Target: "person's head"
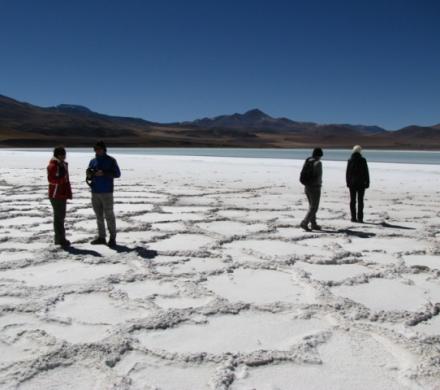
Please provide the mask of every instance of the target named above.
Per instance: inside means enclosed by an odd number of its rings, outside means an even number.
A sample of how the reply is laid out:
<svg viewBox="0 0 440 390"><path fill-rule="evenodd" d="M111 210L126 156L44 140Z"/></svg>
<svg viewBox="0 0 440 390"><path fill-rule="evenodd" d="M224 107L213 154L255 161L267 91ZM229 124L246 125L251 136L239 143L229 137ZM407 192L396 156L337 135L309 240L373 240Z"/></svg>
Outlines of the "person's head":
<svg viewBox="0 0 440 390"><path fill-rule="evenodd" d="M353 153L356 153L361 154L362 150L362 147L359 145L355 145L353 148Z"/></svg>
<svg viewBox="0 0 440 390"><path fill-rule="evenodd" d="M321 148L316 148L313 150L312 157L318 160L319 159L323 156L323 152Z"/></svg>
<svg viewBox="0 0 440 390"><path fill-rule="evenodd" d="M94 146L94 150L97 156L101 156L105 154L107 149L105 143L102 141L98 141Z"/></svg>
<svg viewBox="0 0 440 390"><path fill-rule="evenodd" d="M62 146L58 146L54 148L53 152L53 156L59 160L62 161L64 161L66 157L66 151L64 147Z"/></svg>

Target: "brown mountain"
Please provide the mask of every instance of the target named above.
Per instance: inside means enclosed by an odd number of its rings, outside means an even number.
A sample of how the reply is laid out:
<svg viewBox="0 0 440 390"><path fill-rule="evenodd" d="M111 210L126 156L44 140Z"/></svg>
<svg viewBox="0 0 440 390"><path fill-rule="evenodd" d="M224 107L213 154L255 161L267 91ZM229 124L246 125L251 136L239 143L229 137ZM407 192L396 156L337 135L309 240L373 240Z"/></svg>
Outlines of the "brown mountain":
<svg viewBox="0 0 440 390"><path fill-rule="evenodd" d="M60 143L70 146L88 146L97 139L103 139L115 146L152 146L263 147L308 147L319 145L326 147L348 147L358 143L368 147L414 149L440 149L440 125L430 127L410 126L397 131L388 131L377 126L341 124L319 124L311 122L299 122L284 118L274 118L256 108L242 114L224 115L213 118L204 118L189 122L162 124L135 118L112 116L96 113L83 106L62 104L54 107L41 107L17 101L8 97L0 95L0 146L52 146Z"/></svg>

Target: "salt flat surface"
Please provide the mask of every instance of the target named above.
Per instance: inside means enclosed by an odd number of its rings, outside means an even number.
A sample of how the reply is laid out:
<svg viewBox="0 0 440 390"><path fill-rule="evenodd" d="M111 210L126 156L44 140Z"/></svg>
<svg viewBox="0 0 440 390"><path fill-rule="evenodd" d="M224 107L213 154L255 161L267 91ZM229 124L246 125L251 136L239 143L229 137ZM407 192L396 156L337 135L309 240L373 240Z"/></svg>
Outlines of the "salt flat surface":
<svg viewBox="0 0 440 390"><path fill-rule="evenodd" d="M114 184L119 246L113 249L88 244L96 234L96 223L83 173L92 155L82 153L68 154L74 197L67 207L67 236L72 242L72 250L64 251L53 245L51 208L46 196L46 166L50 156L42 152L13 152L0 149L0 389L30 389L146 389L150 390L315 389L396 389L437 390L440 377L438 358L440 283L438 274L440 249L438 201L440 194L440 171L438 166L370 163L371 185L366 194L365 225L350 222L344 162L324 162L324 188L318 219L324 230L309 233L297 228L307 209L304 190L297 180L303 161L167 156L116 155L123 174Z"/></svg>

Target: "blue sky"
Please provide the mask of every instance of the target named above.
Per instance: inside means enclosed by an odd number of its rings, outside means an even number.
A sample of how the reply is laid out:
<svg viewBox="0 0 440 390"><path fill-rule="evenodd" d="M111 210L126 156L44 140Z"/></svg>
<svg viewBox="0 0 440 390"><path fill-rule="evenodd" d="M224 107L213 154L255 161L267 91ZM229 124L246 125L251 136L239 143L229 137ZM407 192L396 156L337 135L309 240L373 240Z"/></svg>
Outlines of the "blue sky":
<svg viewBox="0 0 440 390"><path fill-rule="evenodd" d="M274 116L285 116L295 120L325 123L350 123L377 124L393 130L410 124L430 125L440 123L440 1L431 0L407 1L374 0L366 1L222 0L152 1L130 0L118 1L0 0L0 93L21 100L44 106L66 103L79 104L104 113L140 117L150 120L168 122L245 111L252 108L259 108Z"/></svg>

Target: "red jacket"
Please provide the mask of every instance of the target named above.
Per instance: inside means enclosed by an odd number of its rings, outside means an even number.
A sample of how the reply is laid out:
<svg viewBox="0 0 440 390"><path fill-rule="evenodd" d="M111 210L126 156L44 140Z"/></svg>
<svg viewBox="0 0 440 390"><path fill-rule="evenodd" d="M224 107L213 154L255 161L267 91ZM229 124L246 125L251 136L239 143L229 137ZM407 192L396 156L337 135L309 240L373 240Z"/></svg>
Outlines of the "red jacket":
<svg viewBox="0 0 440 390"><path fill-rule="evenodd" d="M68 171L68 162L62 162L56 158L54 156L50 161L47 168L48 176L49 188L48 190L49 198L54 199L58 199L63 200L72 199L72 194Z"/></svg>

